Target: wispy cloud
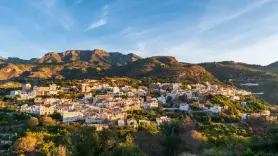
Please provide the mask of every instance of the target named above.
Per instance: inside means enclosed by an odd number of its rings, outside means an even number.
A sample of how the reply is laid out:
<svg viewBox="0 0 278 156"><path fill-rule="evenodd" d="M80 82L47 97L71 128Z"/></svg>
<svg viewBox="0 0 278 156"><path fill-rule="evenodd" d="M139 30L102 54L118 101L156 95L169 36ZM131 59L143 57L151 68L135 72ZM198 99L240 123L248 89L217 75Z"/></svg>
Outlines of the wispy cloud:
<svg viewBox="0 0 278 156"><path fill-rule="evenodd" d="M240 17L257 9L261 7L272 0L254 0L249 2L251 2L250 4L245 6L242 8L232 8L234 9L229 8L228 9L229 5L227 6L221 7L221 4L225 4L227 5L226 1L218 0L213 0L208 6L205 15L199 24L199 28L201 31L201 32L209 30L221 24ZM226 11L225 9L226 7Z"/></svg>
<svg viewBox="0 0 278 156"><path fill-rule="evenodd" d="M62 27L68 31L70 31L74 25L75 24L74 19L69 12L60 5L57 3L62 1L54 0L44 0L36 1L32 0L28 2L30 3L29 4L35 8L39 9L40 10L45 13L45 14L59 23Z"/></svg>
<svg viewBox="0 0 278 156"><path fill-rule="evenodd" d="M87 31L97 28L106 24L107 23L106 19L102 18L104 19L101 19L92 23L91 24L86 30Z"/></svg>
<svg viewBox="0 0 278 156"><path fill-rule="evenodd" d="M102 11L100 19L96 21L93 21L90 25L85 31L87 31L103 26L107 24L107 22L108 8L109 8L108 5L105 5L102 9Z"/></svg>

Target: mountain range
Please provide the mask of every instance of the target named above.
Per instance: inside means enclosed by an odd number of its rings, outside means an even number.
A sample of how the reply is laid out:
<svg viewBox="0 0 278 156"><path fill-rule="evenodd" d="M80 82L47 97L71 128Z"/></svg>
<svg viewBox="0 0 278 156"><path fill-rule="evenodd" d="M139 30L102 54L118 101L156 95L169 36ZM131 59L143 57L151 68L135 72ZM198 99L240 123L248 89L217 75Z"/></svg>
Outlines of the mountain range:
<svg viewBox="0 0 278 156"><path fill-rule="evenodd" d="M174 57L168 56L156 56L147 58L143 58L132 53L126 55L118 52L108 52L98 49L93 50L69 50L62 53L52 52L46 54L40 58L36 59L25 60L17 58L6 58L1 57L0 80L10 80L18 78L22 79L26 79L30 78L35 79L48 79L55 78L67 79L90 78L109 76L125 76L134 78L151 77L178 77L193 80L197 78L201 81L205 79L213 79L213 76L202 67L198 65L181 63L177 61Z"/></svg>
<svg viewBox="0 0 278 156"><path fill-rule="evenodd" d="M233 62L235 61L210 62L195 64L180 62L171 56L156 56L145 58L143 58L132 53L128 54L124 54L117 52L108 52L98 49L93 50L69 50L61 53L55 52L50 52L39 58L34 58L27 60L13 57L5 58L0 56L0 80L4 82L9 81L43 79L76 79L97 78L119 76L123 76L133 78L139 78L152 77L156 78L165 77L169 77L181 79L191 82L201 82L208 81L212 83L226 82L231 81L236 85L241 88L255 92L262 92L266 93L261 98L273 103L278 103L278 62L265 66ZM239 84L247 82L253 82L260 83L259 87L244 87Z"/></svg>
<svg viewBox="0 0 278 156"><path fill-rule="evenodd" d="M50 52L46 54L40 58L36 59L37 58L33 58L29 60L26 60L14 57L5 58L0 56L0 63L4 63L6 64L10 63L15 64L60 64L79 63L90 63L96 65L108 66L113 65L123 65L127 63L128 62L132 62L142 58L132 53L125 55L118 52L111 52L109 53L103 50L97 49L94 50L69 50L62 53L54 52Z"/></svg>

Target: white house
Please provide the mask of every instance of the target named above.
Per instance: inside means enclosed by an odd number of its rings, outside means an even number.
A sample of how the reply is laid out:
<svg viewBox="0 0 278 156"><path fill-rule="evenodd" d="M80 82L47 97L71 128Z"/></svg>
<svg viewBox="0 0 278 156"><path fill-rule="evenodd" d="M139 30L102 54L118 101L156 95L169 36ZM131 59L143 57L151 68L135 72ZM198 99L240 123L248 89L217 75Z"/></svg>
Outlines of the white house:
<svg viewBox="0 0 278 156"><path fill-rule="evenodd" d="M205 86L201 84L196 84L194 85L197 90L205 89Z"/></svg>
<svg viewBox="0 0 278 156"><path fill-rule="evenodd" d="M147 94L145 90L141 89L138 89L136 93L138 96L145 96Z"/></svg>
<svg viewBox="0 0 278 156"><path fill-rule="evenodd" d="M55 109L55 105L51 106L46 106L40 105L39 112L40 110L40 115L50 115L54 113Z"/></svg>
<svg viewBox="0 0 278 156"><path fill-rule="evenodd" d="M104 122L106 118L107 120L109 117L109 115L107 114L96 113L98 114L88 115L85 117L85 122L88 124L94 123L96 124L100 124Z"/></svg>
<svg viewBox="0 0 278 156"><path fill-rule="evenodd" d="M244 96L251 95L253 93L243 90L237 90L236 93L238 95L243 95Z"/></svg>
<svg viewBox="0 0 278 156"><path fill-rule="evenodd" d="M179 107L180 110L183 111L188 111L189 107L189 105L187 104L181 104Z"/></svg>
<svg viewBox="0 0 278 156"><path fill-rule="evenodd" d="M28 93L26 92L20 92L20 94L19 95L21 100L25 100L29 99Z"/></svg>
<svg viewBox="0 0 278 156"><path fill-rule="evenodd" d="M214 90L218 89L218 86L216 85L209 85L207 86L208 90Z"/></svg>
<svg viewBox="0 0 278 156"><path fill-rule="evenodd" d="M100 85L95 85L91 87L91 90L95 91L99 91L102 90L102 86Z"/></svg>
<svg viewBox="0 0 278 156"><path fill-rule="evenodd" d="M261 115L265 116L269 116L270 115L270 111L269 110L265 110L261 112Z"/></svg>
<svg viewBox="0 0 278 156"><path fill-rule="evenodd" d="M248 102L244 101L240 103L242 104L240 105L246 106L248 104L246 103Z"/></svg>
<svg viewBox="0 0 278 156"><path fill-rule="evenodd" d="M220 113L222 109L222 107L218 106L214 106L210 108L210 111L214 113Z"/></svg>
<svg viewBox="0 0 278 156"><path fill-rule="evenodd" d="M143 123L148 124L150 124L150 121L146 120L139 120L139 125Z"/></svg>
<svg viewBox="0 0 278 156"><path fill-rule="evenodd" d="M32 114L39 115L40 114L40 110L38 105L35 105L29 106L26 104L25 104L21 106L20 111L21 112Z"/></svg>
<svg viewBox="0 0 278 156"><path fill-rule="evenodd" d="M125 126L125 121L123 120L118 120L118 126L123 127Z"/></svg>
<svg viewBox="0 0 278 156"><path fill-rule="evenodd" d="M158 106L158 100L155 98L151 98L153 99L148 100L145 102L141 103L141 107L143 107L145 109L151 109L159 107Z"/></svg>
<svg viewBox="0 0 278 156"><path fill-rule="evenodd" d="M234 96L230 97L231 102L232 101L236 101L240 100L240 97L238 96Z"/></svg>
<svg viewBox="0 0 278 156"><path fill-rule="evenodd" d="M128 86L123 86L125 87L121 87L121 91L124 92L128 92L130 90Z"/></svg>
<svg viewBox="0 0 278 156"><path fill-rule="evenodd" d="M162 103L165 104L166 102L166 98L163 96L159 97L158 96L157 100Z"/></svg>
<svg viewBox="0 0 278 156"><path fill-rule="evenodd" d="M241 114L241 120L246 120L248 116L246 113L242 113L244 114Z"/></svg>
<svg viewBox="0 0 278 156"><path fill-rule="evenodd" d="M66 111L65 110L62 114L63 118L63 122L66 123L73 122L83 119L83 114L81 112L77 111L70 112Z"/></svg>
<svg viewBox="0 0 278 156"><path fill-rule="evenodd" d="M57 95L58 93L58 91L56 90L50 90L49 93L49 95Z"/></svg>
<svg viewBox="0 0 278 156"><path fill-rule="evenodd" d="M156 121L158 126L164 123L170 122L171 120L172 119L167 117L167 116L163 116L159 118L156 118Z"/></svg>
<svg viewBox="0 0 278 156"><path fill-rule="evenodd" d="M130 91L125 94L129 97L133 97L134 95L134 93Z"/></svg>
<svg viewBox="0 0 278 156"><path fill-rule="evenodd" d="M119 87L113 87L113 93L119 93L120 91Z"/></svg>
<svg viewBox="0 0 278 156"><path fill-rule="evenodd" d="M57 85L56 84L53 84L49 85L49 90L52 91L56 91L57 89Z"/></svg>
<svg viewBox="0 0 278 156"><path fill-rule="evenodd" d="M179 89L180 88L180 84L178 83L174 83L172 84L173 88L174 91Z"/></svg>

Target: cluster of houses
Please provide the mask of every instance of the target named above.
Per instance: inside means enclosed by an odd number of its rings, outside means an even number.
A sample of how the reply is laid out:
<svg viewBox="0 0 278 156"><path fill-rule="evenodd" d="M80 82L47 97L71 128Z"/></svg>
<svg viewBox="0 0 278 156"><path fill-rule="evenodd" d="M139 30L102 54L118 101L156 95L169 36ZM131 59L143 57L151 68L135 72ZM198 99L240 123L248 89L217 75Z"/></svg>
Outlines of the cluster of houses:
<svg viewBox="0 0 278 156"><path fill-rule="evenodd" d="M21 90L15 90L10 92L11 99L12 98L18 98L18 100L24 100L33 99L37 97L37 96L52 95L57 95L59 90L58 89L56 84L52 84L47 87L42 87L34 86L32 89L32 85L28 83L23 85Z"/></svg>
<svg viewBox="0 0 278 156"><path fill-rule="evenodd" d="M137 126L138 124L145 123L149 125L150 121L144 120L137 121L132 119L127 119L128 112L142 109L149 110L154 109L160 106L164 106L168 103L172 103L172 105L163 109L166 111L173 111L188 112L191 105L197 104L200 109L205 112L218 113L229 108L216 105L212 107L205 107L205 104L201 101L205 102L208 95L223 95L228 97L233 101L237 101L241 100L240 96L251 96L251 93L243 90L238 90L234 88L225 88L207 83L205 85L199 84L188 85L185 87L178 83L153 83L148 86L139 86L137 89L130 86L121 86L123 87L112 86L107 83L102 83L98 81L93 81L90 83L82 83L75 86L61 87L55 84L52 84L47 87L40 87L36 86L32 87L31 84L24 84L21 90L11 91L11 97L20 100L34 99L35 104L31 105L26 104L22 105L19 111L22 112L39 115L50 115L56 113L60 113L63 117L62 121L65 123L74 122L81 120L84 120L86 124L95 124L102 125L108 123L112 123L119 126ZM52 95L65 94L72 88L78 89L78 92L82 94L82 98L74 99L56 98L44 97L44 95ZM170 121L169 117L166 116L156 119L156 124L159 124ZM152 93L158 93L159 97L154 97ZM241 101L241 105L246 105L247 101ZM99 92L93 96L93 93Z"/></svg>

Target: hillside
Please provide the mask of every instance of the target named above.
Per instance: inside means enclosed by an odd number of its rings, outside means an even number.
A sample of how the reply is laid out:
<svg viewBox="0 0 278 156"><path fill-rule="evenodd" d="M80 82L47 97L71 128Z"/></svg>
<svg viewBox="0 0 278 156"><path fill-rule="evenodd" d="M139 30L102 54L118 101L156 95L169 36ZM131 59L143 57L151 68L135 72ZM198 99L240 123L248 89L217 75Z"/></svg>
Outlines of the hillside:
<svg viewBox="0 0 278 156"><path fill-rule="evenodd" d="M24 75L25 72L30 72L32 69L32 65L24 64L19 64L21 65L15 64L2 64L4 65L0 65L0 80L8 80L19 77L23 75Z"/></svg>
<svg viewBox="0 0 278 156"><path fill-rule="evenodd" d="M204 68L218 79L223 82L227 82L231 79L236 86L243 89L248 90L254 93L263 92L264 94L265 95L260 95L261 98L273 104L278 104L278 92L277 94L278 86L278 75L274 73L268 72L267 68L269 68L269 66L264 66L252 65L240 63L236 63L232 61L225 61L223 62L204 63L200 64L200 65L204 67ZM259 85L260 86L252 87L244 86L240 85L243 83L258 83Z"/></svg>
<svg viewBox="0 0 278 156"><path fill-rule="evenodd" d="M1 56L0 57L1 62L2 61L6 60L7 59Z"/></svg>
<svg viewBox="0 0 278 156"><path fill-rule="evenodd" d="M242 63L235 63L237 64L248 68L260 70L267 72L278 73L278 61L276 62L275 62L265 66L252 64Z"/></svg>
<svg viewBox="0 0 278 156"><path fill-rule="evenodd" d="M202 66L210 72L219 79L222 80L227 80L231 79L242 80L255 81L259 80L264 79L278 78L278 75L273 73L262 70L257 69L256 70L255 65L251 65L239 63L236 63L232 61L226 61L222 62L203 63L199 64Z"/></svg>
<svg viewBox="0 0 278 156"><path fill-rule="evenodd" d="M186 64L181 63L177 61L174 57L166 56L157 56L148 58L145 59L141 59L123 66L116 67L109 70L108 75L115 76L125 76L134 78L153 77L173 77L185 79L192 81L198 82L199 81L212 81L216 82L217 80L208 72L202 67L198 65Z"/></svg>
<svg viewBox="0 0 278 156"><path fill-rule="evenodd" d="M273 63L272 63L267 66L265 66L263 70L271 72L278 73L278 61Z"/></svg>

